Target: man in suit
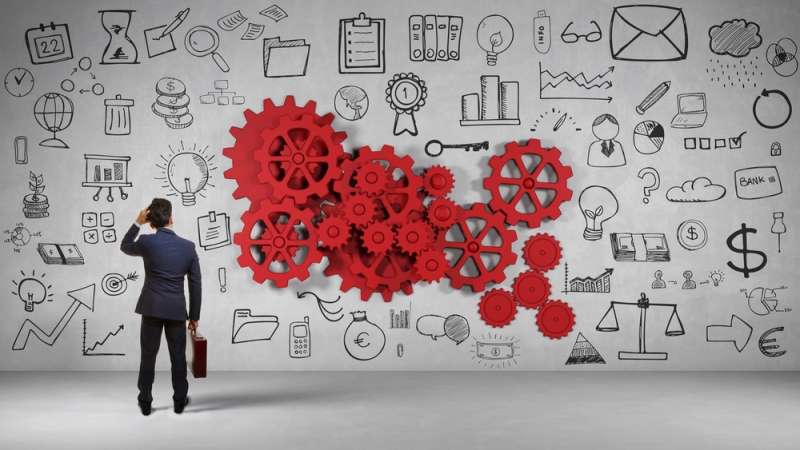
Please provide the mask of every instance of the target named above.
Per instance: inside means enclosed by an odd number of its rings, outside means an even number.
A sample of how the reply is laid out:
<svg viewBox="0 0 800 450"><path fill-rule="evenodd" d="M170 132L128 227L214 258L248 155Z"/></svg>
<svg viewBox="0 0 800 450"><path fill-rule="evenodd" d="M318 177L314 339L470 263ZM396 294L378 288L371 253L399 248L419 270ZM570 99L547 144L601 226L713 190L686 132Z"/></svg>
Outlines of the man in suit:
<svg viewBox="0 0 800 450"><path fill-rule="evenodd" d="M143 415L147 416L151 413L152 393L156 359L161 340L162 328L165 333L170 356L173 390L174 411L180 415L189 402L186 357L186 298L184 292L184 277L188 277L189 297L188 329L196 331L200 315L201 303L201 275L198 256L193 243L176 235L172 228L173 223L171 203L167 199L155 198L146 210L141 210L136 220L122 240L120 248L126 255L143 257L145 272L144 284L134 312L142 315L140 338L141 346L141 357L138 384L139 392L138 403ZM136 239L142 225L148 224L157 232L143 235Z"/></svg>

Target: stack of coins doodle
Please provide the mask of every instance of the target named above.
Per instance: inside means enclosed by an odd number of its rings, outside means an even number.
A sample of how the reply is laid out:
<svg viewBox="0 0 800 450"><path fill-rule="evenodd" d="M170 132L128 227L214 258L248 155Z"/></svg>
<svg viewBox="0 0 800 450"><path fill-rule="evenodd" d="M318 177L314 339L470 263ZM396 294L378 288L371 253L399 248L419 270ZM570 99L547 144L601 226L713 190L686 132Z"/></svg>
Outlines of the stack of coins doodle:
<svg viewBox="0 0 800 450"><path fill-rule="evenodd" d="M186 88L183 82L175 78L165 77L158 81L156 87L156 91L159 95L152 107L152 111L157 115L164 118L165 122L170 128L177 129L185 128L191 125L193 121L193 117L189 112L188 105L190 100L186 92Z"/></svg>
<svg viewBox="0 0 800 450"><path fill-rule="evenodd" d="M49 206L47 197L43 195L29 194L23 198L24 207L23 208L23 212L26 218L45 218L49 216L48 210Z"/></svg>

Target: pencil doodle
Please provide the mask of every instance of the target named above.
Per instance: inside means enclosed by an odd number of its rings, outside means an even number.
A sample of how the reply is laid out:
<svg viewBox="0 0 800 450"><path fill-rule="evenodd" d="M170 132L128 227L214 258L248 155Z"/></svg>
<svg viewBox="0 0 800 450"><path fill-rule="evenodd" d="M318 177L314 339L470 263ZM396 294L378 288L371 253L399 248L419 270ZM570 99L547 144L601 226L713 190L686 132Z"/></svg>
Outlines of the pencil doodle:
<svg viewBox="0 0 800 450"><path fill-rule="evenodd" d="M425 315L420 317L417 321L416 328L419 333L425 336L429 336L435 341L439 337L445 336L454 342L459 345L469 337L470 333L470 328L467 319L462 316L456 314L445 317L434 315Z"/></svg>
<svg viewBox="0 0 800 450"><path fill-rule="evenodd" d="M762 38L759 33L760 29L759 25L742 19L734 19L711 27L707 33L710 38L709 47L712 52L719 55L727 55L737 58L742 58L748 55L751 50L760 46L762 42Z"/></svg>
<svg viewBox="0 0 800 450"><path fill-rule="evenodd" d="M482 150L488 150L489 145L488 141L466 144L454 144L446 145L437 140L430 140L425 146L424 150L427 155L433 157L438 157L443 153L444 149L455 148L463 149L468 152L470 151L475 152Z"/></svg>
<svg viewBox="0 0 800 450"><path fill-rule="evenodd" d="M686 19L681 8L655 5L627 5L614 8L611 20L609 34L609 41L612 58L616 60L644 62L669 61L677 61L686 59L688 52L688 39Z"/></svg>
<svg viewBox="0 0 800 450"><path fill-rule="evenodd" d="M793 75L797 72L798 66L798 62L796 57L797 53L797 47L794 41L789 38L782 38L776 43L769 45L766 52L767 61L772 67L777 74L783 77L788 77Z"/></svg>
<svg viewBox="0 0 800 450"><path fill-rule="evenodd" d="M38 124L45 130L53 133L53 137L44 140L39 143L40 146L56 148L69 148L65 142L55 136L58 131L64 131L71 123L73 118L74 108L73 102L67 97L61 94L51 92L43 95L38 99L34 106L34 116Z"/></svg>
<svg viewBox="0 0 800 450"><path fill-rule="evenodd" d="M554 75L548 70L542 68L541 62L539 62L539 99L565 99L588 100L600 100L610 102L614 99L609 95L605 97L600 97L605 90L612 88L612 82L608 79L614 71L614 66L609 67L606 71L589 79L586 76L583 72L573 75L569 71L564 71Z"/></svg>
<svg viewBox="0 0 800 450"><path fill-rule="evenodd" d="M593 121L592 128L592 132L597 139L590 145L588 153L587 164L592 167L617 167L624 166L626 162L624 151L621 144L615 139L619 133L619 125L617 119L613 116L609 114L602 114Z"/></svg>
<svg viewBox="0 0 800 450"><path fill-rule="evenodd" d="M232 334L232 344L265 340L271 340L279 326L279 320L277 316L271 315L253 315L250 309L237 309L233 311Z"/></svg>
<svg viewBox="0 0 800 450"><path fill-rule="evenodd" d="M92 284L66 293L73 301L51 332L46 332L32 321L29 318L24 321L12 345L12 349L16 351L25 349L31 334L48 346L52 346L57 340L79 308L83 306L94 312L95 289L95 285Z"/></svg>
<svg viewBox="0 0 800 450"><path fill-rule="evenodd" d="M545 54L549 52L551 44L551 21L545 10L540 10L534 18L533 24L534 42L534 46L537 51L542 54Z"/></svg>
<svg viewBox="0 0 800 450"><path fill-rule="evenodd" d="M771 288L757 287L748 292L743 290L748 301L748 306L752 312L760 316L765 316L771 313L784 312L791 312L792 308L786 308L778 309L779 301L776 291L779 290L786 290L785 286L777 288Z"/></svg>
<svg viewBox="0 0 800 450"><path fill-rule="evenodd" d="M768 338L774 333L784 331L784 327L780 326L768 330L760 336L758 346L761 353L768 357L778 357L783 355L787 352L783 350L778 351L780 344L778 343L776 338Z"/></svg>
<svg viewBox="0 0 800 450"><path fill-rule="evenodd" d="M767 265L767 256L763 251L748 249L748 234L757 234L757 230L749 227L743 222L740 229L735 231L727 238L726 242L729 249L734 252L742 255L743 261L742 266L736 266L732 261L728 261L727 265L732 269L743 274L744 278L749 278L750 274L761 270ZM760 257L760 261L757 266L753 267L749 265L749 255ZM740 247L734 246L734 240L739 236L741 243Z"/></svg>
<svg viewBox="0 0 800 450"><path fill-rule="evenodd" d="M29 189L34 193L25 195L23 198L23 208L22 210L25 217L30 219L37 218L44 218L49 217L48 207L50 207L47 196L43 195L46 186L43 183L43 174L36 175L32 172L29 172Z"/></svg>
<svg viewBox="0 0 800 450"><path fill-rule="evenodd" d="M357 18L339 19L339 73L385 73L385 19L377 19L366 17L362 11Z"/></svg>
<svg viewBox="0 0 800 450"><path fill-rule="evenodd" d="M51 21L49 25L40 24L38 27L31 28L26 31L25 36L26 44L31 62L34 65L51 63L69 60L73 58L72 47L68 24L55 24Z"/></svg>
<svg viewBox="0 0 800 450"><path fill-rule="evenodd" d="M385 99L390 106L396 113L393 131L394 136L398 136L406 132L413 136L418 134L414 113L418 111L421 107L425 105L427 96L427 88L425 82L413 73L400 73L394 75L392 79L388 81L388 86L385 91L386 95Z"/></svg>
<svg viewBox="0 0 800 450"><path fill-rule="evenodd" d="M366 93L362 88L355 86L344 86L337 91L334 101L334 106L337 113L341 117L349 121L355 121L361 119L367 112L369 105L369 99Z"/></svg>
<svg viewBox="0 0 800 450"><path fill-rule="evenodd" d="M638 114L642 115L660 99L668 90L671 84L671 81L665 81L660 84L650 92L640 104L635 108Z"/></svg>
<svg viewBox="0 0 800 450"><path fill-rule="evenodd" d="M88 187L99 188L92 198L95 201L99 201L100 195L103 189L108 189L108 194L106 198L107 202L113 202L112 188L118 188L120 192L120 197L123 201L128 198L128 194L124 192L123 187L132 187L132 183L128 181L128 167L131 157L123 156L85 154L84 158L86 162L85 169L85 181L81 183L83 187Z"/></svg>
<svg viewBox="0 0 800 450"><path fill-rule="evenodd" d="M353 319L344 334L344 345L348 354L355 359L361 361L366 361L371 360L378 356L383 350L385 346L386 340L385 334L381 328L368 320L364 311L351 312Z"/></svg>
<svg viewBox="0 0 800 450"><path fill-rule="evenodd" d="M109 339L118 335L124 328L124 324L120 325L116 330L108 333L102 341L98 341L92 346L87 348L86 344L87 328L87 319L83 319L83 329L82 352L82 356L125 356L125 353L96 352L96 349L106 344Z"/></svg>
<svg viewBox="0 0 800 450"><path fill-rule="evenodd" d="M144 31L146 45L148 52L148 57L150 58L174 51L176 50L172 33L186 20L191 8L187 8L179 12L169 24L151 28Z"/></svg>
<svg viewBox="0 0 800 450"><path fill-rule="evenodd" d="M747 322L735 315L731 315L730 325L710 325L706 327L706 342L733 342L737 351L741 353L749 342L753 329Z"/></svg>
<svg viewBox="0 0 800 450"><path fill-rule="evenodd" d="M25 305L23 309L27 312L33 312L35 305L43 303L45 301L52 302L53 295L51 291L52 285L46 285L43 280L46 274L44 273L37 277L35 269L30 276L26 275L24 271L19 271L23 277L19 282L12 280L12 282L15 286L16 291L12 291L12 295L16 295Z"/></svg>
<svg viewBox="0 0 800 450"><path fill-rule="evenodd" d="M245 23L248 19L242 14L240 10L231 13L224 16L217 21L217 25L222 29L226 31L232 31L240 26Z"/></svg>
<svg viewBox="0 0 800 450"><path fill-rule="evenodd" d="M309 317L305 316L303 321L292 322L289 327L289 349L290 357L295 358L305 358L310 357L311 344L310 341L310 328Z"/></svg>
<svg viewBox="0 0 800 450"><path fill-rule="evenodd" d="M438 15L411 15L409 19L409 50L410 60L415 62L426 61L455 61L460 59L460 44L463 21L463 17L459 16Z"/></svg>
<svg viewBox="0 0 800 450"><path fill-rule="evenodd" d="M778 241L778 253L781 253L781 242L780 238L781 234L785 234L787 230L784 221L784 212L774 212L773 215L773 224L771 228L771 233L777 235Z"/></svg>
<svg viewBox="0 0 800 450"><path fill-rule="evenodd" d="M705 93L690 93L688 94L679 94L677 98L678 112L673 118L671 122L671 127L681 129L699 128L704 125L708 115Z"/></svg>
<svg viewBox="0 0 800 450"><path fill-rule="evenodd" d="M169 77L164 77L157 82L156 87L156 93L159 95L151 108L154 114L163 118L167 126L172 129L183 129L191 125L193 121L193 116L189 112L188 106L190 99L186 92L186 87L183 82L175 78Z"/></svg>
<svg viewBox="0 0 800 450"><path fill-rule="evenodd" d="M134 281L138 280L138 275L134 272L126 276L116 273L110 273L104 276L101 282L101 287L104 293L110 296L117 296L123 294L127 289L128 281Z"/></svg>
<svg viewBox="0 0 800 450"><path fill-rule="evenodd" d="M519 363L516 358L520 356L518 344L519 340L511 336L505 336L494 333L486 335L481 335L480 339L473 337L474 342L470 351L473 355L472 358L485 367L500 369L510 367Z"/></svg>
<svg viewBox="0 0 800 450"><path fill-rule="evenodd" d="M674 202L688 203L703 202L710 202L718 200L725 196L726 190L723 186L712 183L711 180L705 177L700 177L693 180L687 180L680 186L676 186L672 187L667 191L666 196L667 200Z"/></svg>
<svg viewBox="0 0 800 450"><path fill-rule="evenodd" d="M9 71L6 76L4 82L5 88L10 95L17 97L23 97L29 94L32 90L34 86L34 78L30 71L24 68L14 68Z"/></svg>
<svg viewBox="0 0 800 450"><path fill-rule="evenodd" d="M213 84L215 91L209 91L208 94L200 96L200 104L210 104L227 105L231 104L236 105L240 105L245 103L245 97L241 95L237 96L235 91L227 91L229 88L229 84L228 80L215 80ZM188 97L186 101L188 104Z"/></svg>
<svg viewBox="0 0 800 450"><path fill-rule="evenodd" d="M499 76L485 75L480 77L481 87L481 92L462 95L461 107L462 111L460 126L500 125L519 125L519 83L515 81L507 81L501 82Z"/></svg>
<svg viewBox="0 0 800 450"><path fill-rule="evenodd" d="M181 196L183 206L192 206L196 204L196 195L205 198L204 192L206 188L216 187L210 181L212 177L212 171L216 170L215 155L208 153L209 145L199 149L197 144L185 145L182 140L179 148L174 148L169 144L169 154L161 155L162 163L156 164L161 171L159 176L154 179L162 181L162 187L169 189L168 196Z"/></svg>
<svg viewBox="0 0 800 450"><path fill-rule="evenodd" d="M317 305L324 318L330 322L337 322L343 318L342 307L339 307L339 309L334 311L330 311L325 305L330 305L337 304L341 298L339 295L336 300L324 300L312 292L302 292L304 293L297 292L298 299L303 298L309 294L315 298L317 302Z"/></svg>
<svg viewBox="0 0 800 450"><path fill-rule="evenodd" d="M259 14L272 19L275 23L285 18L289 15L281 8L277 5L271 5L271 6L259 12Z"/></svg>
<svg viewBox="0 0 800 450"><path fill-rule="evenodd" d="M579 34L573 31L569 31L571 26L575 23L570 21L561 34L561 38L562 42L569 44L578 42L582 37L586 42L591 43L596 42L602 39L602 32L598 24L594 20L590 21L591 26L585 26L584 31L590 31L586 34Z"/></svg>
<svg viewBox="0 0 800 450"><path fill-rule="evenodd" d="M759 96L755 98L752 109L754 117L757 123L764 128L771 129L775 129L780 128L788 122L792 114L792 105L788 96L782 90L770 90L764 89ZM766 122L764 120L765 118L773 119Z"/></svg>
<svg viewBox="0 0 800 450"><path fill-rule="evenodd" d="M497 63L498 55L508 49L513 42L514 32L512 25L505 17L498 15L491 15L484 18L479 24L477 30L477 40L479 45L486 53L487 66L495 66Z"/></svg>
<svg viewBox="0 0 800 450"><path fill-rule="evenodd" d="M737 170L734 174L734 180L737 198L746 200L752 200L765 198L780 195L783 191L780 177L776 166L762 166L760 167L753 167Z"/></svg>
<svg viewBox="0 0 800 450"><path fill-rule="evenodd" d="M603 235L603 224L617 214L619 208L619 204L617 199L613 192L606 187L593 185L588 187L581 192L578 203L586 224L583 235L585 240L594 241L599 240Z"/></svg>
<svg viewBox="0 0 800 450"><path fill-rule="evenodd" d="M220 41L218 33L213 29L207 26L198 25L190 29L185 36L184 45L188 53L196 57L205 57L212 54L212 58L222 72L228 72L230 69L227 63L221 55L217 51Z"/></svg>
<svg viewBox="0 0 800 450"><path fill-rule="evenodd" d="M680 224L677 231L677 238L680 245L690 251L697 250L704 247L708 240L708 235L707 230L704 224L698 220L693 219L689 219Z"/></svg>
<svg viewBox="0 0 800 450"><path fill-rule="evenodd" d="M591 364L605 364L606 362L593 345L584 337L582 333L579 333L569 357L564 365Z"/></svg>
<svg viewBox="0 0 800 450"><path fill-rule="evenodd" d="M270 78L305 76L307 68L310 48L303 39L295 40L283 40L279 37L265 38L263 41L263 62L264 76Z"/></svg>
<svg viewBox="0 0 800 450"><path fill-rule="evenodd" d="M109 41L105 48L101 59L100 64L138 64L138 50L128 34L132 16L135 10L106 10L97 12L101 14L101 22L104 29L108 35Z"/></svg>

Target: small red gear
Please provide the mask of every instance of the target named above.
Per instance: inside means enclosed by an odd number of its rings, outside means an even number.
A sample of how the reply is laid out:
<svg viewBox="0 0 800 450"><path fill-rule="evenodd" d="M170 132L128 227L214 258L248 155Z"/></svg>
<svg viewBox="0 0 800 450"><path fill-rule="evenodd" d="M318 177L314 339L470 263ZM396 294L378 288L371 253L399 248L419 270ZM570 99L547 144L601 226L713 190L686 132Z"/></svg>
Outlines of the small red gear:
<svg viewBox="0 0 800 450"><path fill-rule="evenodd" d="M440 231L444 231L449 229L457 222L458 216L461 209L456 203L446 197L442 197L433 200L428 206L427 211L425 216L427 221L434 227Z"/></svg>
<svg viewBox="0 0 800 450"><path fill-rule="evenodd" d="M362 228L368 224L374 221L376 214L375 202L373 198L365 194L356 193L344 200L340 205L342 215L348 223L358 228Z"/></svg>
<svg viewBox="0 0 800 450"><path fill-rule="evenodd" d="M538 228L543 218L554 220L561 215L560 204L572 198L573 192L567 186L567 180L573 175L571 167L562 165L560 160L561 152L558 148L543 149L539 140L531 139L523 147L513 141L505 145L506 152L502 155L494 155L489 162L493 174L484 180L484 188L490 191L492 196L489 206L495 211L504 211L508 225L515 225L519 222L525 222L529 228ZM530 171L523 156L533 155L541 160ZM510 172L522 174L518 177L501 175L508 164L512 167ZM534 210L522 212L526 205L520 203L526 195ZM556 177L556 181L542 180L548 174L544 172L547 167ZM539 197L539 193L552 196L552 200L545 205ZM506 188L515 192L509 200L504 199Z"/></svg>
<svg viewBox="0 0 800 450"><path fill-rule="evenodd" d="M276 287L286 288L289 280L296 278L302 281L309 277L308 267L313 263L320 262L322 255L318 249L318 237L312 222L313 216L310 210L299 210L292 199L285 198L280 204L274 204L268 199L262 201L258 210L254 212L246 211L242 216L243 230L234 235L234 242L241 247L241 255L237 261L241 267L250 267L254 272L254 280L261 283L269 279L275 282ZM293 259L299 248L307 248L304 259L298 263ZM287 269L280 272L273 271L271 266L272 262L278 262ZM253 254L253 247L264 256L263 260L256 260ZM260 230L259 224L263 224L263 231L257 238L253 238L254 231ZM306 228L305 237L299 234L297 227Z"/></svg>
<svg viewBox="0 0 800 450"><path fill-rule="evenodd" d="M353 256L352 267L352 272L363 277L367 287L380 292L385 302L390 302L394 292L402 291L409 296L413 293L412 285L420 279L413 266L413 260L409 257L396 252L391 252L385 255L372 255L365 252L358 252ZM385 286L385 290L380 289Z"/></svg>
<svg viewBox="0 0 800 450"><path fill-rule="evenodd" d="M354 176L355 183L359 192L375 196L383 194L389 179L389 173L386 172L386 168L376 161L371 161L362 165L357 171Z"/></svg>
<svg viewBox="0 0 800 450"><path fill-rule="evenodd" d="M329 125L320 126L315 123L313 115L305 115L299 120L286 116L280 117L278 127L264 129L261 134L263 141L262 147L254 152L254 160L260 162L262 170L258 173L258 178L261 183L270 185L273 189L273 196L279 199L289 196L301 204L306 202L309 196L322 196L329 192L329 182L341 178L343 172L338 164L344 152L341 143L347 134L336 133Z"/></svg>
<svg viewBox="0 0 800 450"><path fill-rule="evenodd" d="M363 243L363 247L371 254L386 254L393 250L396 242L396 233L392 226L385 223L376 221L367 225L362 231L361 239Z"/></svg>
<svg viewBox="0 0 800 450"><path fill-rule="evenodd" d="M441 278L445 276L449 266L449 261L443 251L434 249L430 249L420 252L416 257L414 264L415 269L421 280L425 281L429 283L438 282Z"/></svg>
<svg viewBox="0 0 800 450"><path fill-rule="evenodd" d="M551 287L549 281L545 275L540 272L533 270L528 270L518 275L513 284L513 293L518 302L524 307L530 309L537 309L547 302L551 293Z"/></svg>
<svg viewBox="0 0 800 450"><path fill-rule="evenodd" d="M262 200L269 198L276 201L272 194L272 187L261 183L257 177L262 168L254 162L254 152L263 146L263 140L260 134L267 128L272 129L278 126L280 117L287 116L298 120L304 115L309 114L314 117L314 123L319 126L330 125L334 118L333 114L321 116L315 114L316 103L311 101L301 108L295 105L294 96L287 96L283 105L275 106L271 99L264 99L262 112L256 113L249 109L244 112L246 123L242 128L230 127L230 133L236 140L234 146L223 149L223 155L231 159L233 166L224 173L224 178L237 180L237 187L233 194L234 199L248 198L251 203L250 211L257 210Z"/></svg>
<svg viewBox="0 0 800 450"><path fill-rule="evenodd" d="M321 219L317 224L317 230L320 241L320 246L330 249L341 248L351 239L351 226L340 216L329 216Z"/></svg>
<svg viewBox="0 0 800 450"><path fill-rule="evenodd" d="M531 269L547 272L557 266L560 261L562 254L562 249L558 240L549 234L543 233L539 233L529 238L526 242L523 249L523 258Z"/></svg>
<svg viewBox="0 0 800 450"><path fill-rule="evenodd" d="M397 246L400 251L411 255L415 255L430 247L433 243L436 236L433 228L425 222L419 221L411 221L397 226Z"/></svg>
<svg viewBox="0 0 800 450"><path fill-rule="evenodd" d="M483 294L479 303L479 311L480 316L485 323L495 328L507 326L515 318L517 311L517 303L513 295L507 291L500 289L493 289Z"/></svg>
<svg viewBox="0 0 800 450"><path fill-rule="evenodd" d="M544 304L539 310L537 316L537 325L539 329L543 334L551 339L560 339L568 335L572 331L575 324L575 316L571 307L565 302L558 300L551 300Z"/></svg>
<svg viewBox="0 0 800 450"><path fill-rule="evenodd" d="M455 180L453 174L448 168L438 165L425 169L423 176L423 186L428 195L436 198L445 196L451 192L454 187Z"/></svg>
<svg viewBox="0 0 800 450"><path fill-rule="evenodd" d="M474 292L484 291L488 282L501 283L506 277L504 269L517 261L517 255L512 250L512 244L517 238L516 232L507 228L502 214L493 213L488 210L484 203L475 203L470 209L461 209L456 223L452 228L460 230L460 236L452 231L448 233L440 232L435 247L441 250L453 249L460 252L459 256L452 262L447 274L451 281L450 285L455 289L460 289L465 285L470 286ZM463 274L464 265L470 261L479 274L473 275ZM487 267L482 258L484 254L494 256L497 260L492 267ZM489 233L493 231L500 238L500 242L497 246L492 242L487 242ZM473 232L471 228L475 219L485 223L484 227Z"/></svg>

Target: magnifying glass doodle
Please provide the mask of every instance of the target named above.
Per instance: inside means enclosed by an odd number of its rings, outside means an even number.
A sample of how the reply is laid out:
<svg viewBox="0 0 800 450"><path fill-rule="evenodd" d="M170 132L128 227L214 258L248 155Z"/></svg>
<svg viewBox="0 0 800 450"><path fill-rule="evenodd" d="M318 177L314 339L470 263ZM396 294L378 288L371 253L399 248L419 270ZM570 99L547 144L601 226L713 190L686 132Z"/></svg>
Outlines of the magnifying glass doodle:
<svg viewBox="0 0 800 450"><path fill-rule="evenodd" d="M185 46L188 52L194 56L199 57L204 57L211 54L218 67L224 72L228 72L230 70L225 60L216 51L219 45L219 36L217 32L211 28L206 26L195 26L188 31L185 37Z"/></svg>

